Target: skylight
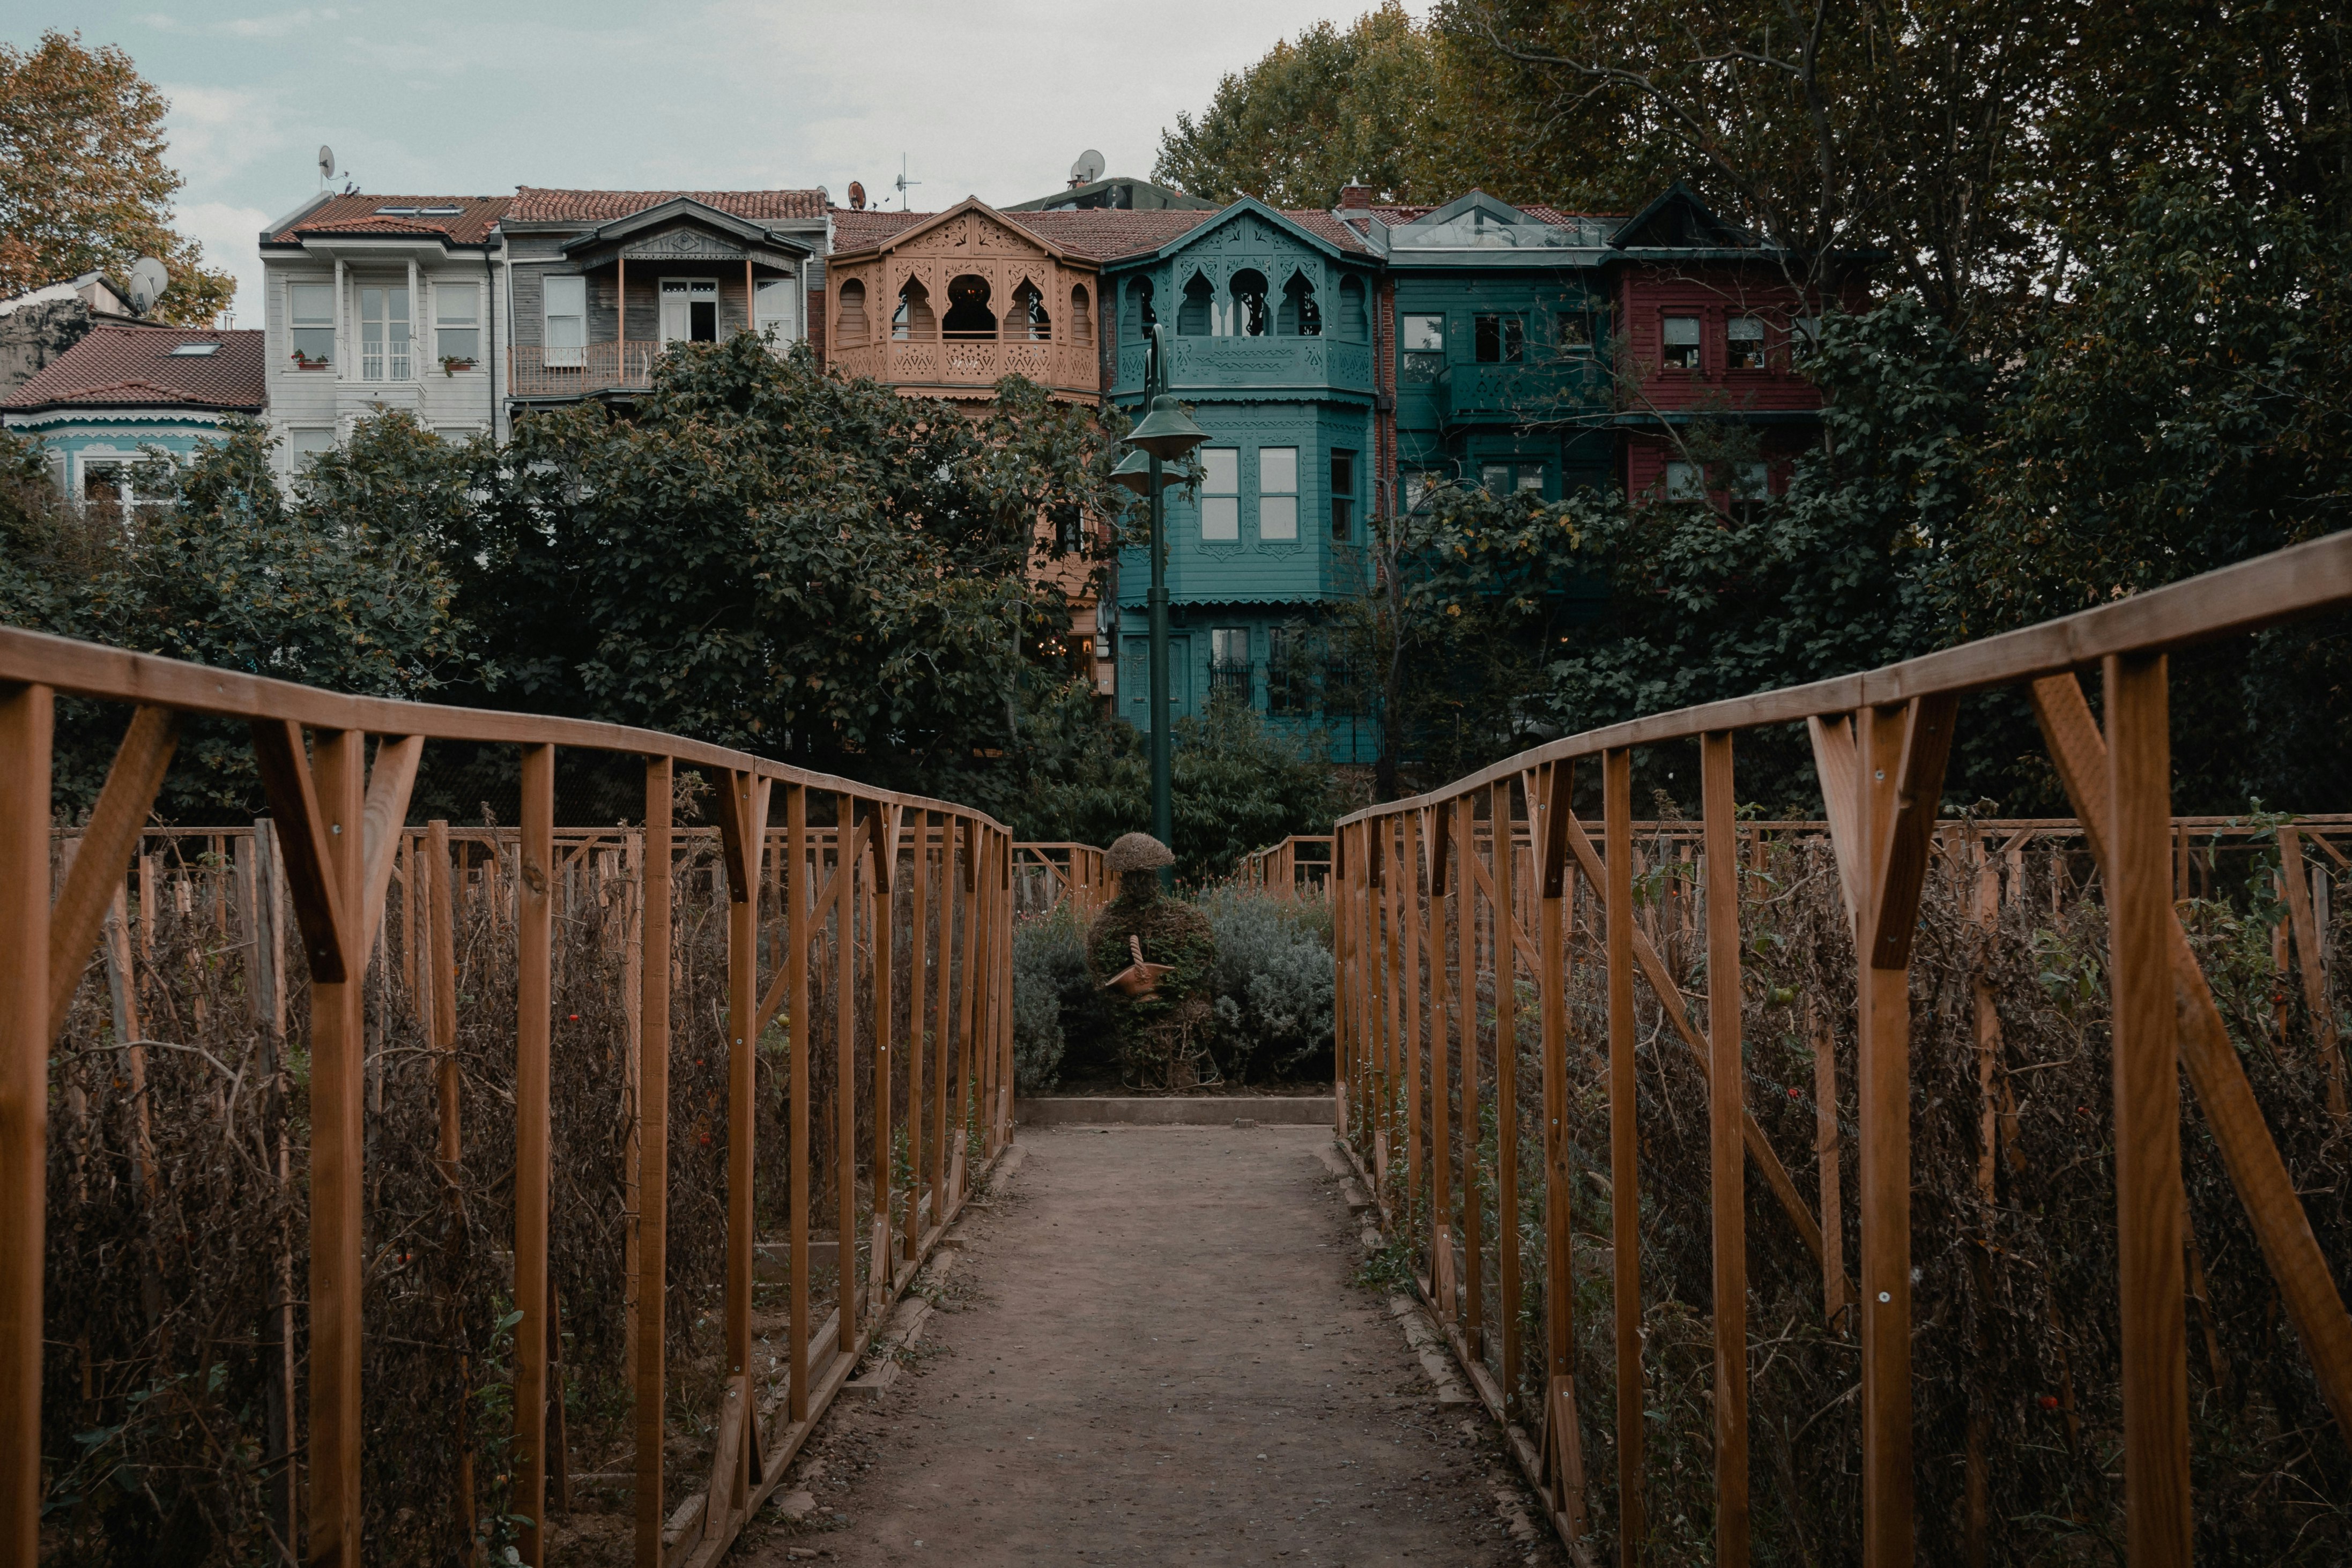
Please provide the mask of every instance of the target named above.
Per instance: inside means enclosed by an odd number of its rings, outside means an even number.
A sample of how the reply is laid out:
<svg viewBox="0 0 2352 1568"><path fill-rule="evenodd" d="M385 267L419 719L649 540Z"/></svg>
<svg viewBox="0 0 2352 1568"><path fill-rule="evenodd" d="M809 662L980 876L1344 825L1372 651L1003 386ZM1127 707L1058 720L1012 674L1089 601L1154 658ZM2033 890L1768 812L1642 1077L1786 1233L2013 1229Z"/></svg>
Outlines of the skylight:
<svg viewBox="0 0 2352 1568"><path fill-rule="evenodd" d="M169 357L207 357L216 354L221 345L215 340L184 341L169 350Z"/></svg>
<svg viewBox="0 0 2352 1568"><path fill-rule="evenodd" d="M373 210L375 215L410 216L420 214L420 208L411 205L382 205Z"/></svg>

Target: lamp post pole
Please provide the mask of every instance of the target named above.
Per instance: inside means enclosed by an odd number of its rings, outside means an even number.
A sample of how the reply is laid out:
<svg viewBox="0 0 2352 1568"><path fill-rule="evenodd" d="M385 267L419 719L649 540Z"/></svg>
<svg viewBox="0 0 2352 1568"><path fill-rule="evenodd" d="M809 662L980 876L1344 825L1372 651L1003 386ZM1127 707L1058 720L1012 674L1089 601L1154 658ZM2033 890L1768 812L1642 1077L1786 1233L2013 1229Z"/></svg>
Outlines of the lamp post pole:
<svg viewBox="0 0 2352 1568"><path fill-rule="evenodd" d="M1172 739L1170 711L1169 602L1164 486L1166 462L1190 455L1207 436L1169 395L1165 328L1155 322L1150 329L1146 389L1150 400L1146 414L1127 437L1132 451L1112 477L1132 489L1139 483L1148 500L1150 581L1147 601L1150 626L1149 708L1153 836L1172 849ZM1173 886L1172 866L1160 870L1163 886Z"/></svg>

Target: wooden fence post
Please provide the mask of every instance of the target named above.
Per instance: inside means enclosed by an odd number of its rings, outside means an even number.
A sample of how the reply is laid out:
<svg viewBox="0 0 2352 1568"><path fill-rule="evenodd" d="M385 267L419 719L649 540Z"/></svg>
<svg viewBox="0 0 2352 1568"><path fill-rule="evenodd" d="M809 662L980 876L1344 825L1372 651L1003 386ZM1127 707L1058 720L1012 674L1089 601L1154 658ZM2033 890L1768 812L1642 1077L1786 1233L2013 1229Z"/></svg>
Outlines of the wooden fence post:
<svg viewBox="0 0 2352 1568"><path fill-rule="evenodd" d="M731 1446L723 1433L717 1449L728 1473L713 1475L707 1518L713 1522L739 1516L748 1506L750 1489L759 1472L757 1403L751 1376L751 1303L754 1249L754 1203L759 989L760 907L764 877L770 780L746 769L725 774L726 799L719 804L728 902L728 1113L727 1256L722 1325L731 1406L721 1419L735 1428Z"/></svg>
<svg viewBox="0 0 2352 1568"><path fill-rule="evenodd" d="M2108 855L2120 1318L2127 1556L2134 1568L2187 1568L2191 1557L2183 1200L2175 1002L2169 959L2171 905L2170 777L2167 658L2137 653L2104 661L2113 840Z"/></svg>
<svg viewBox="0 0 2352 1568"><path fill-rule="evenodd" d="M635 1561L637 1568L663 1568L666 1292L668 1082L670 1042L673 761L665 756L646 758L640 916L640 1155L634 1426L635 1458Z"/></svg>
<svg viewBox="0 0 2352 1568"><path fill-rule="evenodd" d="M526 746L521 759L518 897L515 1226L515 1301L522 1316L517 1325L514 1413L518 1468L513 1509L530 1521L522 1530L521 1556L533 1568L545 1562L549 1402L551 1105L553 747Z"/></svg>
<svg viewBox="0 0 2352 1568"><path fill-rule="evenodd" d="M1441 1322L1454 1322L1460 1310L1454 1288L1453 1186L1453 1089L1448 1035L1451 985L1448 972L1447 849L1453 834L1441 806L1430 810L1425 826L1430 855L1427 949L1429 970L1429 1105L1431 1197L1430 1284Z"/></svg>
<svg viewBox="0 0 2352 1568"><path fill-rule="evenodd" d="M1481 1197L1478 977L1475 818L1475 792L1456 798L1454 813L1455 871L1461 1099L1463 1279L1465 1343L1473 1361L1484 1359L1483 1202Z"/></svg>
<svg viewBox="0 0 2352 1568"><path fill-rule="evenodd" d="M900 808L877 801L872 851L874 870L870 892L871 1006L873 1017L873 1107L870 1243L871 1276L869 1286L877 1312L887 1308L887 1291L894 1275L892 1250L893 1127L892 1057L895 988L895 899Z"/></svg>
<svg viewBox="0 0 2352 1568"><path fill-rule="evenodd" d="M1701 737L1710 1051L1709 1103L1715 1361L1714 1409L1717 1503L1715 1562L1724 1568L1744 1568L1750 1556L1748 1435L1747 1275L1742 1124L1745 1099L1741 1034L1741 952L1738 863L1731 732L1716 730Z"/></svg>
<svg viewBox="0 0 2352 1568"><path fill-rule="evenodd" d="M940 813L935 978L935 1030L932 1042L933 1091L930 1108L933 1155L929 1180L933 1224L944 1227L950 1196L947 1180L950 1172L950 1071L955 1054L950 1008L956 880L954 860L955 821L951 814Z"/></svg>
<svg viewBox="0 0 2352 1568"><path fill-rule="evenodd" d="M1624 1568L1639 1568L1647 1535L1643 1490L1643 1391L1637 1147L1633 881L1630 751L1616 747L1603 758L1607 1014L1609 1040L1612 1301L1615 1346L1620 1560Z"/></svg>
<svg viewBox="0 0 2352 1568"><path fill-rule="evenodd" d="M1497 1235L1503 1385L1507 1416L1517 1412L1523 1354L1520 1338L1521 1266L1519 1235L1517 1071L1519 1056L1517 1025L1515 920L1517 916L1512 781L1506 778L1492 788L1490 811L1494 841L1492 917L1494 925L1496 1103L1498 1124L1497 1156Z"/></svg>
<svg viewBox="0 0 2352 1568"><path fill-rule="evenodd" d="M906 1116L909 1166L903 1259L910 1264L919 1259L924 1228L921 1207L924 1176L926 1004L928 1000L929 850L929 811L915 809L911 852L910 919L908 946L909 1000L907 1058L908 1100ZM1084 888L1076 881L1077 855L1073 852L1073 913L1084 909Z"/></svg>
<svg viewBox="0 0 2352 1568"><path fill-rule="evenodd" d="M52 1031L49 998L51 753L54 706L52 688L39 685L0 685L0 926L8 936L0 945L0 1558L27 1565L37 1562L42 1501L39 1427L42 1364L47 1061Z"/></svg>
<svg viewBox="0 0 2352 1568"><path fill-rule="evenodd" d="M856 811L856 798L845 792L835 794L835 944L836 1111L834 1144L838 1315L836 1354L848 1354L856 1343L858 1314L856 1193L856 1105L855 1006L856 878L857 853L853 831Z"/></svg>

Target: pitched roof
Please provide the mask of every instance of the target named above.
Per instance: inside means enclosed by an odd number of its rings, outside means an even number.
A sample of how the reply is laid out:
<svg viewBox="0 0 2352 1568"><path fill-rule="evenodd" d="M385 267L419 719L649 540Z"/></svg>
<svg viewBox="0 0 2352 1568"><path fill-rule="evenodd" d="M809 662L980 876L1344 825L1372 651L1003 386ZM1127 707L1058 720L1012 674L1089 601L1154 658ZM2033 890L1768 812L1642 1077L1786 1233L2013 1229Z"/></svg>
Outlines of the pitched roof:
<svg viewBox="0 0 2352 1568"><path fill-rule="evenodd" d="M900 233L937 215L931 213L897 212L837 208L832 208L834 254L856 253L874 249Z"/></svg>
<svg viewBox="0 0 2352 1568"><path fill-rule="evenodd" d="M297 243L304 234L373 234L436 236L455 244L478 246L485 243L493 225L512 204L511 198L479 196L412 196L356 193L335 195L291 219L282 230L268 237L274 243Z"/></svg>
<svg viewBox="0 0 2352 1568"><path fill-rule="evenodd" d="M1065 250L1100 262L1150 250L1215 218L1215 212L1192 209L1120 210L1117 209L1082 209L1068 211L1024 213L1011 215L1015 222L1045 240Z"/></svg>
<svg viewBox="0 0 2352 1568"><path fill-rule="evenodd" d="M1579 218L1595 218L1620 222L1628 214L1622 213L1579 213L1540 204L1512 204L1517 210L1543 224L1559 226L1573 226ZM1367 209L1390 226L1398 226L1412 223L1439 209L1439 204L1424 205L1376 205Z"/></svg>
<svg viewBox="0 0 2352 1568"><path fill-rule="evenodd" d="M569 221L603 222L627 215L683 196L738 217L751 220L821 220L826 214L826 196L823 189L725 191L674 190L635 191L562 189L520 186L507 214L516 221Z"/></svg>
<svg viewBox="0 0 2352 1568"><path fill-rule="evenodd" d="M101 323L7 397L0 405L17 412L57 406L157 406L258 412L266 402L263 330L187 329ZM173 355L181 344L215 341L221 346L210 355Z"/></svg>

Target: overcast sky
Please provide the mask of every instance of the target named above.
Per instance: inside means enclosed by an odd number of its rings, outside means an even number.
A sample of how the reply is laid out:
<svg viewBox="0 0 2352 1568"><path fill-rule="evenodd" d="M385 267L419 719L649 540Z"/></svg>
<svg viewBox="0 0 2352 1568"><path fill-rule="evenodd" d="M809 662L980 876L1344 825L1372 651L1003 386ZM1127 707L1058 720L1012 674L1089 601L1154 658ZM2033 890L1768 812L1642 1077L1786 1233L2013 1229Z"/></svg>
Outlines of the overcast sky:
<svg viewBox="0 0 2352 1568"><path fill-rule="evenodd" d="M1098 148L1114 173L1149 174L1163 126L1206 105L1220 79L1320 18L1349 21L1373 0L1193 0L1156 5L1104 0L917 0L873 6L791 0L570 0L562 5L492 0L275 5L263 0L81 0L66 6L0 0L0 33L23 48L51 26L122 47L171 99L171 156L184 175L179 225L239 277L242 323L259 282L256 234L317 191L316 149L326 142L361 191L390 194L502 194L520 184L628 188L825 187L841 202L853 178L894 208L902 154L916 210L935 209L969 195L1011 203L1058 190L1081 151Z"/></svg>

